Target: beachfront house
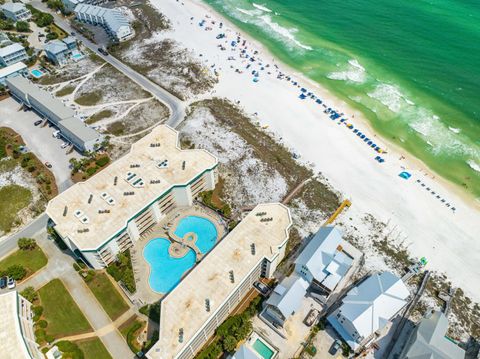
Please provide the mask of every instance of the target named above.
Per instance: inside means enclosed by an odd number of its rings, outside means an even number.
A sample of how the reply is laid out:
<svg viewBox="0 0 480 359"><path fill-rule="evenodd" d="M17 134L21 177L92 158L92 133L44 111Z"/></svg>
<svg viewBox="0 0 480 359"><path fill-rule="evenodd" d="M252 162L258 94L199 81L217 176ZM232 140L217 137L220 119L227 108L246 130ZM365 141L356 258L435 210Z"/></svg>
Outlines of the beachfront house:
<svg viewBox="0 0 480 359"><path fill-rule="evenodd" d="M20 21L27 21L31 16L31 12L26 7L23 3L17 2L9 2L1 6L1 9L3 13L7 19L10 19L15 22Z"/></svg>
<svg viewBox="0 0 480 359"><path fill-rule="evenodd" d="M116 41L122 42L134 37L134 31L130 24L129 20L123 13L118 10L105 8L98 6L86 4L80 4L75 7L74 11L76 19L83 22L94 25L98 25L104 27L107 33Z"/></svg>
<svg viewBox="0 0 480 359"><path fill-rule="evenodd" d="M28 70L26 65L22 62L19 62L12 65L0 69L0 85L4 86L6 85L6 81L8 78L12 78L18 76L27 76L28 74Z"/></svg>
<svg viewBox="0 0 480 359"><path fill-rule="evenodd" d="M407 304L407 300L410 295L408 288L402 280L391 272L385 272L372 275L355 287L351 289L343 299L340 307L327 317L328 322L332 325L335 330L352 349L356 351L371 344L375 338L384 334L383 331L391 319Z"/></svg>
<svg viewBox="0 0 480 359"><path fill-rule="evenodd" d="M60 66L64 66L68 62L71 57L73 53L77 48L77 43L75 37L70 36L60 40L54 40L48 43L45 47L45 52L46 56L50 61L56 65Z"/></svg>
<svg viewBox="0 0 480 359"><path fill-rule="evenodd" d="M303 278L297 275L296 273L285 279L277 285L268 299L265 304L262 316L272 322L282 327L283 327L286 321L297 311L300 306L310 284Z"/></svg>
<svg viewBox="0 0 480 359"><path fill-rule="evenodd" d="M402 359L432 358L439 359L461 359L465 358L465 351L458 346L454 341L446 336L448 328L448 320L444 313L440 311L429 311L412 333L400 357Z"/></svg>
<svg viewBox="0 0 480 359"><path fill-rule="evenodd" d="M5 32L0 32L0 48L2 48L9 45L13 44L13 43Z"/></svg>
<svg viewBox="0 0 480 359"><path fill-rule="evenodd" d="M307 281L314 289L326 295L330 294L346 276L352 266L355 256L359 256L359 251L354 248L345 241L343 239L340 231L333 226L324 226L318 231L301 253L295 262L295 272ZM349 253L344 249L349 248Z"/></svg>
<svg viewBox="0 0 480 359"><path fill-rule="evenodd" d="M14 43L0 49L0 66L4 67L9 66L18 62L24 62L28 60L28 55L24 47L18 43Z"/></svg>

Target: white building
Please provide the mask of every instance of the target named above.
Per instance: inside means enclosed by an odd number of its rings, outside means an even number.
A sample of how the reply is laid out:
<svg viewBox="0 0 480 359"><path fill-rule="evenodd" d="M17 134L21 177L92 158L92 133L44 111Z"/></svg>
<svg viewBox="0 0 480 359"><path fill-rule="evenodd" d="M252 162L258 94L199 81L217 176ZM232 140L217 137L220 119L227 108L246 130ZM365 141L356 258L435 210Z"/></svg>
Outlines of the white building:
<svg viewBox="0 0 480 359"><path fill-rule="evenodd" d="M6 86L6 80L13 77L20 76L25 76L28 74L28 70L26 65L22 62L19 62L12 65L8 66L4 68L0 68L0 85Z"/></svg>
<svg viewBox="0 0 480 359"><path fill-rule="evenodd" d="M213 248L160 303L159 340L147 353L149 359L192 359L214 334L216 329L232 312L253 289L252 285L260 277L271 277L278 264L283 258L291 224L291 218L288 208L281 204L261 204L255 207L230 233ZM263 218L271 218L271 221L262 221Z"/></svg>
<svg viewBox="0 0 480 359"><path fill-rule="evenodd" d="M295 272L302 277L309 283L319 287L324 291L328 293L332 292L346 275L353 264L354 256L359 251L354 249L355 254L346 252L344 248L351 248L353 247L343 240L341 233L333 226L321 227L301 253L295 262Z"/></svg>
<svg viewBox="0 0 480 359"><path fill-rule="evenodd" d="M305 279L295 274L284 279L281 283L277 285L265 304L265 308L263 314L261 315L283 327L286 321L297 311L301 304L303 299L306 295L309 284Z"/></svg>
<svg viewBox="0 0 480 359"><path fill-rule="evenodd" d="M341 306L332 313L327 319L337 332L353 350L357 350L370 344L379 335L389 322L407 303L410 293L404 282L395 275L390 272L385 272L378 274L374 274L349 291L342 301Z"/></svg>
<svg viewBox="0 0 480 359"><path fill-rule="evenodd" d="M412 333L399 359L421 359L425 358L432 359L461 359L465 358L465 351L450 339L446 335L448 328L448 320L444 313L437 311L429 311Z"/></svg>
<svg viewBox="0 0 480 359"><path fill-rule="evenodd" d="M18 43L14 43L0 49L0 64L2 67L9 66L16 63L28 60L28 56L24 47Z"/></svg>
<svg viewBox="0 0 480 359"><path fill-rule="evenodd" d="M48 59L56 65L63 66L67 64L75 50L77 50L77 43L75 37L70 36L60 40L56 39L51 41L46 45L44 50Z"/></svg>
<svg viewBox="0 0 480 359"><path fill-rule="evenodd" d="M155 128L146 136L132 145L130 152L84 182L77 183L50 201L46 211L55 224L55 229L69 247L94 268L103 268L115 260L117 254L131 247L145 231L160 221L164 216L175 208L191 206L195 197L202 191L214 189L217 180L216 173L217 159L205 150L181 150L177 143L177 132L170 127L161 125Z"/></svg>
<svg viewBox="0 0 480 359"><path fill-rule="evenodd" d="M108 34L118 41L126 41L134 36L134 31L130 24L130 22L127 17L118 10L105 8L93 5L85 4L78 4L74 10L77 20L94 25L99 25L104 27Z"/></svg>
<svg viewBox="0 0 480 359"><path fill-rule="evenodd" d="M0 309L2 313L0 323L0 357L3 359L43 359L43 354L38 350L38 345L35 341L31 308L31 303L29 302L15 291L0 294Z"/></svg>
<svg viewBox="0 0 480 359"><path fill-rule="evenodd" d="M1 6L1 8L5 16L15 22L20 21L25 21L31 18L31 12L26 7L23 3L17 2L13 3L12 1Z"/></svg>
<svg viewBox="0 0 480 359"><path fill-rule="evenodd" d="M104 136L93 129L87 126L79 119L75 117L75 112L70 108L65 106L60 100L23 77L18 76L5 80L11 95L26 106L33 109L41 116L47 119L53 124L59 128L63 137L74 145L80 152L93 151L101 146Z"/></svg>

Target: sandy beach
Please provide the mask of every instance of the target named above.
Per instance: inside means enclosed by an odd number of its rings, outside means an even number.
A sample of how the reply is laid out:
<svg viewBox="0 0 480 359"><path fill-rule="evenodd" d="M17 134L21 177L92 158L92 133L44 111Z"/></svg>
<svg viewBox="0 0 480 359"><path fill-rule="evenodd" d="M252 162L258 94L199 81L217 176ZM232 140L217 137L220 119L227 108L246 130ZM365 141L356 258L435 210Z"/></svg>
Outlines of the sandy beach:
<svg viewBox="0 0 480 359"><path fill-rule="evenodd" d="M367 212L395 228L398 234L397 240L407 246L414 257L427 257L428 269L444 272L452 281L476 301L480 301L480 289L472 283L480 283L480 266L478 266L480 222L480 205L459 188L439 178L412 156L386 142L373 132L359 112L350 108L314 83L275 60L262 46L243 34L239 35L238 30L199 1L169 1L151 0L153 4L172 21L173 29L164 35L176 40L188 48L213 72L217 72L219 81L212 92L203 97L225 97L239 105L294 152L301 156L299 160L312 164L315 172L321 172L332 186L352 201L353 205L348 212L349 217L363 217ZM387 153L378 153L353 130L358 130ZM337 119L331 120L332 113L324 113L329 107L342 114ZM407 180L398 176L403 170L413 175ZM385 160L382 164L374 158L378 156ZM355 129L348 129L347 123L352 124ZM219 34L224 34L225 38L217 38ZM303 93L306 99L298 98Z"/></svg>

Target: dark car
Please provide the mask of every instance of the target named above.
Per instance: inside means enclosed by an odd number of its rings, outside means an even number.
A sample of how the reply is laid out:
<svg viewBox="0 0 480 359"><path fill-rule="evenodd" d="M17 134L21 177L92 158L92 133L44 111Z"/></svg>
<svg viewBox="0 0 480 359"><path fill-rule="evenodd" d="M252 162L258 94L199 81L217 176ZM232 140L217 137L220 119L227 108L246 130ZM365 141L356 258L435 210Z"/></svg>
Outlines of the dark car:
<svg viewBox="0 0 480 359"><path fill-rule="evenodd" d="M105 56L108 56L108 52L104 49L102 48L98 48L98 51Z"/></svg>
<svg viewBox="0 0 480 359"><path fill-rule="evenodd" d="M342 344L340 340L336 339L330 348L328 352L333 356L334 355L335 355L341 346L341 344Z"/></svg>
<svg viewBox="0 0 480 359"><path fill-rule="evenodd" d="M39 120L34 122L34 126L37 126L41 124L42 122L42 120Z"/></svg>
<svg viewBox="0 0 480 359"><path fill-rule="evenodd" d="M5 277L1 277L0 280L0 289L2 289L6 288L7 284L7 277L3 276Z"/></svg>

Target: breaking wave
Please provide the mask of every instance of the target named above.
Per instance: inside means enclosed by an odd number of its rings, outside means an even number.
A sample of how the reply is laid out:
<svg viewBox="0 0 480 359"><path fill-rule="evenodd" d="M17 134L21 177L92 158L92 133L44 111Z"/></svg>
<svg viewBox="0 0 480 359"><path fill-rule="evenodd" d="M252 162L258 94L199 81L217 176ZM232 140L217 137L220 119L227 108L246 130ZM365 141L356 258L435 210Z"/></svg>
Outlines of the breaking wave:
<svg viewBox="0 0 480 359"><path fill-rule="evenodd" d="M269 12L268 13L272 12L272 10L262 5L256 4L257 3L252 3L252 6L256 8L265 12Z"/></svg>
<svg viewBox="0 0 480 359"><path fill-rule="evenodd" d="M350 81L357 83L364 83L366 79L366 72L364 67L360 65L360 63L356 59L352 59L348 61L348 68L344 71L333 72L327 75L327 78L334 80Z"/></svg>

